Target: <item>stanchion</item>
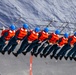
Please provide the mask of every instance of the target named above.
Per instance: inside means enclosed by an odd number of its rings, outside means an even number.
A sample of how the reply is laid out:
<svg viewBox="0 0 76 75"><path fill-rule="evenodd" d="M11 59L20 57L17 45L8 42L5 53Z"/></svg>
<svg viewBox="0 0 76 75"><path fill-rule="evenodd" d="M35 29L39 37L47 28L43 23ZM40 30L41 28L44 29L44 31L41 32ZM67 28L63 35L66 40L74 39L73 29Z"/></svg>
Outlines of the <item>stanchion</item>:
<svg viewBox="0 0 76 75"><path fill-rule="evenodd" d="M12 24L16 24L22 17L21 16Z"/></svg>

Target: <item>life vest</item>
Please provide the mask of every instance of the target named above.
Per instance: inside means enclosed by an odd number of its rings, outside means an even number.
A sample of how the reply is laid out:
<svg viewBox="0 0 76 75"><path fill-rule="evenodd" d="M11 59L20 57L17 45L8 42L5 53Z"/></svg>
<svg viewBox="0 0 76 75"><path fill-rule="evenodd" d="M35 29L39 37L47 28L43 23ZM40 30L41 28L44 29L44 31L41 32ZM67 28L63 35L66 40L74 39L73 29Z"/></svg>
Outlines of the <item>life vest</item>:
<svg viewBox="0 0 76 75"><path fill-rule="evenodd" d="M49 40L50 43L54 44L58 41L56 40L59 40L59 35L58 35L54 33L52 33L51 36L52 36Z"/></svg>
<svg viewBox="0 0 76 75"><path fill-rule="evenodd" d="M27 35L27 29L21 28L19 29L15 32L19 31L19 35L18 33L17 38L22 39Z"/></svg>
<svg viewBox="0 0 76 75"><path fill-rule="evenodd" d="M61 37L63 38L59 38L62 40L58 43L60 45L58 46L63 46L63 45L68 43L68 38Z"/></svg>
<svg viewBox="0 0 76 75"><path fill-rule="evenodd" d="M28 41L33 41L37 39L38 39L38 35L40 35L34 31L30 31L31 34L28 36Z"/></svg>
<svg viewBox="0 0 76 75"><path fill-rule="evenodd" d="M39 38L40 41L43 41L48 38L49 34L43 31L40 33L41 35Z"/></svg>
<svg viewBox="0 0 76 75"><path fill-rule="evenodd" d="M9 41L14 35L15 37L15 31L9 30L3 30L1 34L1 36L4 36L4 33L7 32L8 32L8 35L4 37L6 41Z"/></svg>
<svg viewBox="0 0 76 75"><path fill-rule="evenodd" d="M74 36L70 36L69 35L68 40L71 38L73 39L70 41L70 45L74 45L75 42L76 44L76 37Z"/></svg>

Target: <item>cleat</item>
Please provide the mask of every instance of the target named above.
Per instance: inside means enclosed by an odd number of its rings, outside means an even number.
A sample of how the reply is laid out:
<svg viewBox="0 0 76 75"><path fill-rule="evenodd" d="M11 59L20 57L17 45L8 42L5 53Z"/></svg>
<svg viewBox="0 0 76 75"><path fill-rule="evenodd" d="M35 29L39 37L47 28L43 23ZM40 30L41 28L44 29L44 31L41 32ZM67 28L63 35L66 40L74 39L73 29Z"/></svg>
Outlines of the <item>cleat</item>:
<svg viewBox="0 0 76 75"><path fill-rule="evenodd" d="M74 57L69 57L70 60L74 59L72 58Z"/></svg>
<svg viewBox="0 0 76 75"><path fill-rule="evenodd" d="M58 60L58 56L54 56L55 59Z"/></svg>
<svg viewBox="0 0 76 75"><path fill-rule="evenodd" d="M64 57L66 61L68 58L68 57Z"/></svg>
<svg viewBox="0 0 76 75"><path fill-rule="evenodd" d="M26 52L22 52L23 55L26 55Z"/></svg>
<svg viewBox="0 0 76 75"><path fill-rule="evenodd" d="M33 55L36 57L39 55L35 54Z"/></svg>
<svg viewBox="0 0 76 75"><path fill-rule="evenodd" d="M13 53L13 54L16 58L18 55L17 53Z"/></svg>
<svg viewBox="0 0 76 75"><path fill-rule="evenodd" d="M5 51L0 52L4 55L5 53Z"/></svg>
<svg viewBox="0 0 76 75"><path fill-rule="evenodd" d="M43 56L43 54L40 54L41 59Z"/></svg>

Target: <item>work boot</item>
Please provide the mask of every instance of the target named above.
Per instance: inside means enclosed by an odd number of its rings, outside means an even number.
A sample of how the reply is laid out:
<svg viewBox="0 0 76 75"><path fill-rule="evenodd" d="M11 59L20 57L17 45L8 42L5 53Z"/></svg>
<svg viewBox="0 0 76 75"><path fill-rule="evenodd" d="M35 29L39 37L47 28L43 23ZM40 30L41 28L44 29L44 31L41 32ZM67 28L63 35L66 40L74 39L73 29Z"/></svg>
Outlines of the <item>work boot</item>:
<svg viewBox="0 0 76 75"><path fill-rule="evenodd" d="M66 61L67 59L69 58L65 56L64 57Z"/></svg>
<svg viewBox="0 0 76 75"><path fill-rule="evenodd" d="M23 55L26 55L27 52L22 52Z"/></svg>
<svg viewBox="0 0 76 75"><path fill-rule="evenodd" d="M4 55L5 53L5 51L0 52Z"/></svg>
<svg viewBox="0 0 76 75"><path fill-rule="evenodd" d="M16 58L18 55L18 54L13 52L13 54Z"/></svg>
<svg viewBox="0 0 76 75"><path fill-rule="evenodd" d="M58 59L62 60L63 56L59 56L61 57Z"/></svg>
<svg viewBox="0 0 76 75"><path fill-rule="evenodd" d="M37 55L39 54L34 54L35 57L39 56Z"/></svg>
<svg viewBox="0 0 76 75"><path fill-rule="evenodd" d="M70 60L74 59L72 58L74 57L69 57Z"/></svg>
<svg viewBox="0 0 76 75"><path fill-rule="evenodd" d="M41 59L43 56L43 54L40 54Z"/></svg>
<svg viewBox="0 0 76 75"><path fill-rule="evenodd" d="M11 51L10 49L8 52L8 55L10 55Z"/></svg>
<svg viewBox="0 0 76 75"><path fill-rule="evenodd" d="M54 56L55 59L58 60L58 56Z"/></svg>
<svg viewBox="0 0 76 75"><path fill-rule="evenodd" d="M46 56L48 55L44 55L44 58L48 57Z"/></svg>
<svg viewBox="0 0 76 75"><path fill-rule="evenodd" d="M76 57L75 56L74 61L76 61Z"/></svg>
<svg viewBox="0 0 76 75"><path fill-rule="evenodd" d="M55 55L50 55L50 59L52 59L54 56Z"/></svg>
<svg viewBox="0 0 76 75"><path fill-rule="evenodd" d="M34 52L31 52L32 57L34 54Z"/></svg>

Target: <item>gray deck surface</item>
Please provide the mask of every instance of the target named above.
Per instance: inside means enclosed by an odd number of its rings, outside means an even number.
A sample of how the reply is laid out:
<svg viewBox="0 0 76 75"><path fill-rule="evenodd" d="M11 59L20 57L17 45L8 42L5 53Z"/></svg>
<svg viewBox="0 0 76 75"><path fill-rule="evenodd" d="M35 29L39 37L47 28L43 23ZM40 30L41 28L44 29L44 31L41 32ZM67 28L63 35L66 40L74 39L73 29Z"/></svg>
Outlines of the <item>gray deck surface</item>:
<svg viewBox="0 0 76 75"><path fill-rule="evenodd" d="M40 58L39 55L36 59L36 57L33 57L33 75L76 75L76 63L73 59L73 61L69 61L71 60L66 61L63 59L62 61L58 60L57 63L55 59L52 59L52 61L49 57L45 58ZM0 54L0 74L3 75L29 75L29 63L30 53L29 53L25 56L21 54L17 57L17 58L12 55L13 54L8 55L6 51L5 55ZM15 51L16 53L17 48L20 48L17 46Z"/></svg>

